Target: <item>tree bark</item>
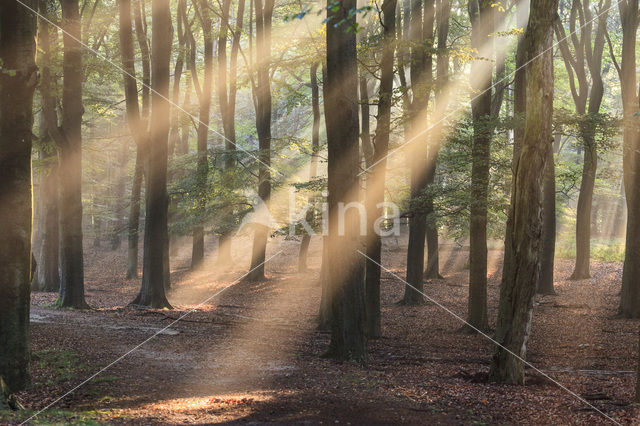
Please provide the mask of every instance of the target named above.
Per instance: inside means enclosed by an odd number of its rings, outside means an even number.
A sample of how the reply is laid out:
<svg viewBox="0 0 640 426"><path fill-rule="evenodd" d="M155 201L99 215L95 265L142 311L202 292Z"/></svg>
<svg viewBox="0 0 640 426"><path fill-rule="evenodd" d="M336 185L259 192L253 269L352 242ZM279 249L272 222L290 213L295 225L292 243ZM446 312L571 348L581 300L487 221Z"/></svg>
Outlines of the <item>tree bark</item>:
<svg viewBox="0 0 640 426"><path fill-rule="evenodd" d="M169 0L153 0L152 5L152 101L150 142L147 152L146 206L143 263L143 273L141 291L131 304L157 308L172 308L165 296L165 289L168 285L167 281L168 241L167 219L168 211L167 178L167 162L170 110L168 101L169 93L171 41L171 17Z"/></svg>
<svg viewBox="0 0 640 426"><path fill-rule="evenodd" d="M358 76L356 54L355 14L349 14L356 6L356 0L341 0L339 8L330 8L327 13L328 24L326 31L327 53L326 103L325 114L327 125L328 157L328 196L329 218L328 253L328 271L331 293L330 297L331 315L331 342L326 356L340 359L365 360L367 344L365 324L364 282L362 257L358 252L361 248L359 233L359 216L355 209L347 209L343 218L339 218L339 206L358 201L359 183L359 151ZM344 221L344 233L338 225L340 219Z"/></svg>
<svg viewBox="0 0 640 426"><path fill-rule="evenodd" d="M557 0L532 0L528 24L523 41L525 50L531 58L526 67L526 119L522 147L514 168L515 172L512 201L505 240L505 253L496 336L497 346L492 360L489 376L493 381L524 384L524 362L531 321L533 299L539 274L539 259L541 247L541 213L543 172L553 140L551 127L553 110L553 53L551 49L553 38L553 23L556 18Z"/></svg>
<svg viewBox="0 0 640 426"><path fill-rule="evenodd" d="M36 20L32 13L14 1L0 2L0 59L3 69L0 75L0 160L0 200L0 222L4 231L0 243L0 342L0 380L4 380L10 392L15 392L26 388L30 383L29 365L30 361L29 322L31 274L31 219L32 215L31 168L33 94L38 80L38 71L34 60L35 54ZM30 7L37 11L37 2L33 0L24 2Z"/></svg>
<svg viewBox="0 0 640 426"><path fill-rule="evenodd" d="M82 96L82 47L78 42L81 36L81 24L78 4L78 0L61 0L64 48L63 61L63 82L61 138L59 142L59 155L60 161L59 176L61 184L60 189L60 245L61 279L60 296L56 303L58 307L88 309L84 296L82 209L82 136L81 132L83 109Z"/></svg>
<svg viewBox="0 0 640 426"><path fill-rule="evenodd" d="M393 90L394 58L396 43L395 13L397 0L385 0L382 5L383 17L383 35L381 40L380 83L372 165L366 183L367 232L366 243L366 253L368 258L365 263L366 330L368 338L377 338L381 336L381 304L380 300L381 256L382 241L380 236L376 229L376 221L384 217L384 211L380 203L384 203L384 194L387 162L386 158L388 151Z"/></svg>

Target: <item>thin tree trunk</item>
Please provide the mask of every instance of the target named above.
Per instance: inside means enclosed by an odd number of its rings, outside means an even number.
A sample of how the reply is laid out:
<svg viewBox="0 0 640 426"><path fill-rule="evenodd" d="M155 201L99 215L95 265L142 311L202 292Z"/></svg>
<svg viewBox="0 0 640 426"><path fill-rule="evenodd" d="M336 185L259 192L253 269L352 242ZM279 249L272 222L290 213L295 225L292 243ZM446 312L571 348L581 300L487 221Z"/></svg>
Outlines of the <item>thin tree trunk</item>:
<svg viewBox="0 0 640 426"><path fill-rule="evenodd" d="M311 65L310 72L310 83L312 95L312 111L313 115L312 132L312 141L310 167L310 179L314 179L317 175L318 155L320 149L319 142L320 111L319 100L319 88L317 78L317 74L319 63L316 62ZM298 264L298 271L301 272L307 271L307 262L308 250L311 240L311 234L304 232L299 251ZM313 217L313 208L310 206L305 219L308 223L312 221ZM313 204L313 198L309 196L308 203Z"/></svg>
<svg viewBox="0 0 640 426"><path fill-rule="evenodd" d="M470 214L470 234L468 320L469 325L481 330L488 330L487 305L487 215L491 135L492 74L493 66L491 62L482 59L472 62L471 85L473 91L471 103L474 133L472 147L471 195ZM471 47L477 50L481 58L493 57L493 42L490 37L494 28L494 15L491 2L486 0L469 1L469 13L472 26Z"/></svg>
<svg viewBox="0 0 640 426"><path fill-rule="evenodd" d="M427 133L427 108L432 85L432 53L435 10L435 0L426 0L423 8L420 0L411 0L409 35L412 45L410 54L411 58L410 76L413 99L408 108L410 118L407 126L410 143L408 155L410 166L410 189L412 204L409 222L409 236L407 256L407 266L405 291L401 303L408 305L420 305L425 303L423 294L424 252L426 237L426 221L427 209L420 203L420 199L427 187L428 177L428 149L430 137Z"/></svg>
<svg viewBox="0 0 640 426"><path fill-rule="evenodd" d="M141 205L141 193L143 178L143 165L144 159L143 150L141 146L136 146L136 153L135 166L131 194L131 198L128 222L128 244L127 267L127 279L138 278L138 256L139 236Z"/></svg>
<svg viewBox="0 0 640 426"><path fill-rule="evenodd" d="M79 42L81 25L78 4L78 0L61 0L64 48L63 71L62 121L61 129L62 139L59 144L60 166L59 171L60 185L60 246L61 278L60 297L56 303L58 307L87 309L84 295L82 211L82 137L81 130L83 110L82 93L82 48Z"/></svg>
<svg viewBox="0 0 640 426"><path fill-rule="evenodd" d="M449 62L448 38L451 4L450 0L437 0L436 10L437 32L437 82L435 102L436 109L434 119L432 142L429 147L428 162L427 185L431 186L435 182L438 154L443 139L444 119L448 105L449 91L447 87L448 82ZM426 210L427 222L426 229L427 263L424 275L426 279L441 279L439 264L438 230L434 206L434 195L431 190L426 193Z"/></svg>
<svg viewBox="0 0 640 426"><path fill-rule="evenodd" d="M270 174L271 154L271 113L272 107L270 81L271 51L271 26L274 0L265 0L263 8L262 0L254 0L256 15L256 36L257 78L256 96L257 100L256 107L256 125L259 145L258 184L258 196L268 207L271 193L271 178ZM254 233L250 271L245 279L249 281L259 281L265 278L265 265L266 247L269 234L269 229L265 226L258 225Z"/></svg>
<svg viewBox="0 0 640 426"><path fill-rule="evenodd" d="M520 384L524 383L524 362L531 320L533 300L539 275L539 258L541 247L541 214L543 173L553 141L551 124L553 111L553 53L551 47L553 40L553 23L556 18L557 0L532 0L529 20L523 42L525 50L531 59L526 66L526 120L521 150L514 166L515 172L512 201L505 240L505 253L496 336L497 345L492 361L489 375L492 380Z"/></svg>
<svg viewBox="0 0 640 426"><path fill-rule="evenodd" d="M206 212L207 196L207 180L208 170L207 147L213 79L213 57L214 47L212 29L212 24L209 12L209 3L205 0L200 0L200 10L204 41L204 73L202 86L199 92L199 120L197 132L197 153L198 158L196 171L197 205L195 214L199 217L199 224L194 228L193 236L191 269L195 269L201 266L204 259L204 227L202 221ZM193 74L194 84L197 80L197 74Z"/></svg>
<svg viewBox="0 0 640 426"><path fill-rule="evenodd" d="M365 317L363 262L360 254L359 223L360 218L354 208L344 212L344 218L339 218L339 203L347 204L358 200L359 184L359 153L358 75L356 55L355 15L349 13L356 7L356 0L342 0L339 8L330 8L327 13L329 22L326 29L327 45L327 92L325 114L327 125L328 157L328 200L329 210L328 269L331 293L330 301L332 318L330 346L326 356L342 359L365 360L367 348ZM339 229L338 222L344 220L344 233Z"/></svg>
<svg viewBox="0 0 640 426"><path fill-rule="evenodd" d="M367 177L366 188L367 227L366 245L365 278L366 330L368 338L377 338L381 336L380 282L381 274L381 250L382 246L380 229L376 229L376 221L380 221L384 216L383 206L387 162L386 158L388 151L393 90L394 58L396 43L395 12L397 0L385 0L382 6L383 14L383 36L381 42L382 55L380 65L381 70L378 107L376 123L374 152L372 158L372 167Z"/></svg>
<svg viewBox="0 0 640 426"><path fill-rule="evenodd" d="M38 35L39 47L42 53L40 63L41 74L40 89L42 100L42 116L46 145L41 151L41 158L49 163L42 177L40 194L42 205L42 211L43 231L41 235L41 248L37 271L38 275L39 290L49 292L59 292L60 288L59 253L59 236L58 193L60 185L58 178L58 161L55 149L55 138L60 139L58 128L58 118L56 109L57 99L55 95L55 81L50 67L51 61L51 47L57 38L57 31L44 19L39 19L39 31ZM41 14L47 16L47 6L45 0L40 0L39 5Z"/></svg>
<svg viewBox="0 0 640 426"><path fill-rule="evenodd" d="M38 72L34 60L35 54L36 20L32 13L15 1L0 2L0 58L4 72L0 73L0 158L0 221L4 233L0 241L0 343L0 379L5 382L10 392L16 392L26 388L30 383L29 365L30 361L29 321L31 269L32 258L31 249L31 203L32 199L31 182L32 115L33 95L38 79ZM37 10L37 3L33 0L24 2L30 7ZM9 74L8 70L16 71Z"/></svg>

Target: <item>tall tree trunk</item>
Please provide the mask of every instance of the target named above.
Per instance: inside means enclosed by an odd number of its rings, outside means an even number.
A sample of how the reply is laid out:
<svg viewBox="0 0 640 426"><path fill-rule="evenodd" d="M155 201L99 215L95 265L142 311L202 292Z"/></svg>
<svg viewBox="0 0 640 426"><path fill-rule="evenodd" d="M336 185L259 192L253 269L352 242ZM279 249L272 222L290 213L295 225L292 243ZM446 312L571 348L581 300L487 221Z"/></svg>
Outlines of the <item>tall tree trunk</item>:
<svg viewBox="0 0 640 426"><path fill-rule="evenodd" d="M543 172L553 140L551 127L553 110L553 53L551 49L553 38L553 23L556 18L557 0L532 0L529 20L523 41L525 50L531 58L526 67L526 120L521 150L514 166L515 172L512 201L505 240L505 255L496 336L497 345L492 361L489 375L492 380L524 384L524 360L526 355L526 345L530 328L533 301L539 274L539 258L541 246L541 213Z"/></svg>
<svg viewBox="0 0 640 426"><path fill-rule="evenodd" d="M127 166L129 154L129 146L128 141L125 140L122 144L118 159L116 183L115 188L115 210L114 214L115 218L110 241L112 251L120 248L121 244L121 235L125 227L125 196L127 173Z"/></svg>
<svg viewBox="0 0 640 426"><path fill-rule="evenodd" d="M383 36L381 42L382 54L380 62L381 69L379 95L376 123L374 150L372 160L373 165L367 178L366 187L367 230L366 243L365 280L366 326L367 337L376 338L381 336L380 282L381 274L381 250L380 221L384 216L383 204L387 163L386 158L388 152L392 99L393 92L394 58L396 43L395 12L397 0L385 0L382 5L383 15Z"/></svg>
<svg viewBox="0 0 640 426"><path fill-rule="evenodd" d="M412 45L410 54L411 58L410 74L413 97L408 109L409 114L408 133L410 142L408 154L410 166L410 190L412 203L409 224L406 283L402 303L408 305L420 305L425 303L423 293L424 252L426 237L426 216L427 210L420 200L426 190L428 179L428 146L430 137L427 133L427 107L432 85L432 53L435 10L435 0L425 0L423 9L421 0L411 0L409 35Z"/></svg>
<svg viewBox="0 0 640 426"><path fill-rule="evenodd" d="M132 303L153 308L172 308L165 296L165 289L167 285L168 237L167 223L168 207L167 182L167 159L170 110L168 101L169 93L171 41L171 17L169 0L152 0L152 101L150 142L148 150L146 189L146 205L142 284L140 292Z"/></svg>
<svg viewBox="0 0 640 426"><path fill-rule="evenodd" d="M342 359L362 360L366 359L367 342L365 324L365 314L363 264L360 253L359 222L360 218L354 208L340 213L338 207L358 200L359 184L359 148L358 81L356 55L355 15L350 13L356 6L356 0L340 0L340 8L330 8L327 13L328 24L326 31L327 53L327 90L325 114L327 125L328 157L328 192L329 220L328 253L328 271L331 291L330 300L332 320L330 346L326 356ZM344 220L344 232L340 229L338 222Z"/></svg>
<svg viewBox="0 0 640 426"><path fill-rule="evenodd" d="M62 10L62 25L64 32L62 119L61 130L62 138L59 142L60 167L59 172L60 184L60 246L61 278L60 297L56 303L58 307L87 308L84 295L82 208L82 137L81 130L83 110L82 93L82 47L78 42L81 36L81 24L78 5L78 0L61 0Z"/></svg>
<svg viewBox="0 0 640 426"><path fill-rule="evenodd" d="M542 240L539 281L537 285L537 293L542 294L552 295L556 294L554 288L554 266L555 254L556 232L556 192L554 150L549 150L543 177L542 214Z"/></svg>
<svg viewBox="0 0 640 426"><path fill-rule="evenodd" d="M428 160L427 185L431 186L435 182L438 154L443 139L444 119L448 105L449 92L447 88L448 83L449 61L448 39L451 4L450 0L437 0L436 5L437 37L437 82L435 104L435 115L432 120L434 122L433 126L431 143L429 147ZM434 205L434 195L432 191L427 191L426 198L426 209L427 223L426 227L427 265L423 276L428 279L441 279L439 263L438 231Z"/></svg>
<svg viewBox="0 0 640 426"><path fill-rule="evenodd" d="M58 178L58 161L54 146L56 138L60 141L60 135L58 129L58 118L56 109L57 101L54 76L51 71L51 47L57 38L57 31L46 20L41 18L38 23L39 27L38 40L41 53L40 66L41 72L40 91L42 99L42 117L45 136L44 140L45 146L41 151L41 159L47 162L47 169L43 172L40 195L42 203L43 229L41 236L41 245L37 271L40 286L39 290L49 292L59 292L60 288L59 253L59 236L58 193L60 185ZM39 0L40 14L47 16L47 3L43 0Z"/></svg>
<svg viewBox="0 0 640 426"><path fill-rule="evenodd" d="M319 63L315 62L310 69L310 83L312 95L312 112L313 116L312 129L312 141L309 177L313 179L317 176L318 154L320 150L319 139L320 114L319 97L319 88L317 78L317 74ZM304 232L299 251L298 264L298 271L301 272L307 271L307 263L308 251L311 240L311 234ZM310 206L305 219L308 223L313 220L313 207ZM309 196L308 203L313 204L313 198Z"/></svg>
<svg viewBox="0 0 640 426"><path fill-rule="evenodd" d="M200 0L200 12L204 41L204 73L202 86L198 92L199 96L199 120L197 132L197 168L196 172L197 200L196 214L201 222L206 212L207 196L207 180L208 170L207 147L213 79L213 53L214 49L211 18L209 12L209 5L207 0ZM191 269L200 267L204 258L204 225L200 223L194 228L193 236ZM198 81L197 74L193 75L194 83Z"/></svg>
<svg viewBox="0 0 640 426"><path fill-rule="evenodd" d="M235 118L237 83L237 63L240 46L240 37L242 33L245 1L239 0L236 16L236 24L233 32L231 50L228 62L228 71L227 67L227 40L230 27L229 20L229 15L231 0L224 0L222 10L222 17L218 46L218 79L217 84L220 109L225 139L225 147L226 155L224 163L225 178L231 178L227 174L234 168L235 164L236 137ZM232 232L224 228L219 237L218 258L217 262L220 267L227 268L233 264L231 249ZM227 208L224 213L226 221L230 223L234 215L233 208Z"/></svg>
<svg viewBox="0 0 640 426"><path fill-rule="evenodd" d="M271 115L272 107L270 81L271 51L271 26L274 4L274 0L265 0L263 8L262 0L254 0L256 15L256 56L257 60L256 115L256 125L259 145L258 184L258 196L268 207L271 193L271 178L270 174L271 154ZM258 281L264 279L266 247L269 234L269 229L265 226L258 225L254 234L250 271L246 277L246 281Z"/></svg>
<svg viewBox="0 0 640 426"><path fill-rule="evenodd" d="M121 58L124 71L123 75L125 94L127 123L136 145L136 154L134 174L131 192L131 199L128 223L128 234L127 279L138 278L138 249L141 190L144 172L145 151L148 144L148 135L146 131L146 126L141 120L137 89L133 37L131 15L131 0L123 0L119 3L119 30Z"/></svg>
<svg viewBox="0 0 640 426"><path fill-rule="evenodd" d="M22 390L30 384L29 364L30 360L29 324L31 268L31 203L32 199L31 184L32 112L33 96L38 77L38 71L35 64L35 54L36 20L33 14L15 1L2 1L0 5L0 60L4 69L0 76L0 162L0 200L0 221L4 233L0 241L0 342L0 379L4 381L11 392ZM36 1L25 1L27 6L37 10Z"/></svg>
<svg viewBox="0 0 640 426"><path fill-rule="evenodd" d="M640 178L640 145L640 136L638 128L638 106L636 70L636 37L638 25L638 0L626 0L618 3L623 28L622 49L622 54L620 66L620 79L622 94L624 119L623 156L623 164L624 186L627 204L627 219L625 253L623 268L621 297L618 312L620 316L627 318L640 318L640 262L638 261L640 254L640 186L638 182ZM640 385L637 387L636 400L640 400Z"/></svg>
<svg viewBox="0 0 640 426"><path fill-rule="evenodd" d="M491 62L481 59L472 63L471 77L472 99L471 104L474 133L472 147L471 195L470 213L470 234L468 320L469 325L481 330L488 330L487 307L487 213L490 158L491 132L492 74L493 66ZM493 57L493 42L490 38L494 28L494 15L491 1L485 0L469 1L469 14L472 25L471 45L478 53L481 58Z"/></svg>

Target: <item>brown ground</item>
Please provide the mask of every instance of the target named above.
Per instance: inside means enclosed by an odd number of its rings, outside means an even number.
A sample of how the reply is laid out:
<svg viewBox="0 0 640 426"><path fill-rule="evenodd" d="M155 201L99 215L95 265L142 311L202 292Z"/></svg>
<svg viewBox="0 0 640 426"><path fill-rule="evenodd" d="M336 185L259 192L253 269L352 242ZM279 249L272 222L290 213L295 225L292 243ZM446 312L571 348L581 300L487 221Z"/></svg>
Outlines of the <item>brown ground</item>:
<svg viewBox="0 0 640 426"><path fill-rule="evenodd" d="M32 298L33 388L18 397L31 410L43 408L195 307L191 313L52 406L31 422L53 423L200 424L231 422L269 423L424 424L596 424L612 422L534 370L529 369L527 386L510 386L485 383L484 378L492 352L493 344L481 336L458 333L461 323L438 306L405 307L394 304L402 295L404 284L389 274L382 274L383 338L370 342L370 361L365 365L335 362L320 358L330 337L314 330L321 289L316 285L320 254L320 239L314 239L310 255L312 274L302 275L295 272L297 241L271 240L267 256L285 250L267 264L268 281L256 284L236 284L218 296L198 306L217 291L234 282L247 268L249 240L235 240L236 268L216 275L215 254L202 273L192 274L187 269L190 250L186 245L173 261L173 288L168 297L176 309L172 311L139 310L125 306L137 293L138 280L124 281L125 249L115 252L90 248L86 257L87 302L96 309L89 311L60 311L49 308L56 295L35 293ZM621 424L639 424L640 409L632 404L638 344L638 325L635 321L614 319L622 265L616 263L592 264L593 279L575 282L567 281L572 264L561 260L556 267L557 296L537 298L527 358L532 364ZM460 316L465 317L467 288L466 251L447 244L440 255L444 279L425 283L426 293ZM490 250L489 319L494 325L499 287L501 251ZM405 240L385 240L383 263L402 276L405 265ZM20 422L36 411L17 414L0 414L0 422Z"/></svg>

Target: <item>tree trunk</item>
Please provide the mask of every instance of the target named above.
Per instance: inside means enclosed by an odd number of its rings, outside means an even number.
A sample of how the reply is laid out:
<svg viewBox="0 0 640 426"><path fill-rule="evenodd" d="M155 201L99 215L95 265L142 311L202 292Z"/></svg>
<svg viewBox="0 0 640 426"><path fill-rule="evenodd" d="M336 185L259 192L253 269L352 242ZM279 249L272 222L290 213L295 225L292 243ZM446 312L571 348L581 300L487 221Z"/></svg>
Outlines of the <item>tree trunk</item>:
<svg viewBox="0 0 640 426"><path fill-rule="evenodd" d="M209 5L207 0L200 0L200 12L204 41L204 74L202 86L199 92L199 120L197 132L197 152L198 159L196 173L196 188L197 205L195 214L199 217L199 224L194 228L193 236L191 269L195 269L201 266L204 259L204 227L202 222L206 213L207 195L207 177L208 173L207 144L209 127L213 77L213 55L214 49L211 19L209 13ZM193 74L193 80L197 81L197 74Z"/></svg>
<svg viewBox="0 0 640 426"><path fill-rule="evenodd" d="M327 54L326 102L325 114L327 125L328 157L328 196L329 218L328 253L328 273L331 291L330 302L332 319L331 324L331 342L326 356L340 359L365 360L367 345L365 318L363 263L358 252L361 248L359 233L359 214L353 209L347 209L343 218L339 218L339 206L358 201L359 183L358 175L359 165L359 150L358 77L356 55L355 15L350 13L356 6L356 0L340 0L340 8L330 8L327 13L328 24L326 30ZM338 222L344 220L344 232L340 232Z"/></svg>
<svg viewBox="0 0 640 426"><path fill-rule="evenodd" d="M146 189L146 205L142 284L140 292L132 303L153 308L172 308L165 296L165 290L167 286L168 236L167 223L168 207L167 182L167 159L170 112L168 101L170 73L171 31L171 17L169 0L152 0L152 101L150 142L148 150Z"/></svg>
<svg viewBox="0 0 640 426"><path fill-rule="evenodd" d="M381 72L375 135L375 142L371 168L367 177L366 188L367 227L366 245L365 284L366 318L366 328L367 336L371 338L377 338L381 336L380 282L381 274L381 237L376 229L376 221L380 221L384 216L384 211L381 204L384 200L384 194L387 162L386 158L388 151L393 90L394 58L396 45L395 26L395 18L396 0L385 0L382 6L383 14L383 36L381 42L382 55L380 64Z"/></svg>
<svg viewBox="0 0 640 426"><path fill-rule="evenodd" d="M435 114L432 120L434 122L432 142L429 147L428 162L427 185L431 186L435 182L438 154L443 138L444 120L448 105L449 92L448 87L449 60L448 39L451 4L450 0L437 0L436 9L437 33L437 81L435 101ZM427 257L427 266L424 273L426 279L441 279L439 263L438 229L434 206L434 195L431 190L426 193L426 214L427 218L426 233Z"/></svg>
<svg viewBox="0 0 640 426"><path fill-rule="evenodd" d="M128 243L127 266L127 279L138 278L138 256L139 236L141 205L141 193L143 177L143 165L144 159L143 150L141 146L136 146L136 153L135 167L131 192L131 199L128 223Z"/></svg>
<svg viewBox="0 0 640 426"><path fill-rule="evenodd" d="M622 51L620 79L622 92L624 120L623 155L623 164L624 186L627 202L627 219L625 253L623 268L621 296L618 314L623 317L630 318L640 318L640 263L638 259L640 252L640 204L638 194L640 188L638 184L640 165L640 136L637 125L638 99L636 92L636 38L638 23L638 0L629 0L618 3L623 28ZM640 386L636 394L636 399L640 401Z"/></svg>
<svg viewBox="0 0 640 426"><path fill-rule="evenodd" d="M423 293L424 252L426 236L426 218L427 210L420 200L426 190L428 179L428 146L430 137L427 133L427 107L432 85L432 54L435 5L435 0L426 0L423 9L420 0L411 0L409 35L412 45L410 54L411 58L410 74L413 97L408 109L409 115L409 122L406 127L409 131L409 148L408 155L411 173L410 182L410 190L412 203L409 224L409 242L408 242L406 283L402 304L411 305L420 305L425 303Z"/></svg>
<svg viewBox="0 0 640 426"><path fill-rule="evenodd" d="M112 250L116 250L120 248L121 244L121 236L125 226L125 196L127 173L127 166L129 155L129 146L128 141L124 141L121 148L120 155L118 159L117 175L117 181L115 189L115 210L114 214L115 218L114 224L110 241Z"/></svg>
<svg viewBox="0 0 640 426"><path fill-rule="evenodd" d="M83 110L82 93L82 47L79 43L81 25L78 4L78 0L61 0L64 48L63 69L62 121L61 130L62 138L59 142L59 155L60 161L59 176L61 184L60 189L60 246L61 278L60 297L56 303L58 307L87 309L84 294L82 207L82 137L81 130Z"/></svg>
<svg viewBox="0 0 640 426"><path fill-rule="evenodd" d="M0 60L4 69L0 76L0 162L0 200L0 223L4 232L0 240L0 342L0 380L4 380L10 392L15 392L26 388L30 383L29 365L30 359L29 324L31 268L31 204L32 200L31 185L32 112L34 91L38 80L38 72L34 60L35 54L36 20L32 13L14 1L0 2ZM24 2L30 7L37 9L36 1L32 0Z"/></svg>
<svg viewBox="0 0 640 426"><path fill-rule="evenodd" d="M310 72L310 81L312 96L312 111L313 115L312 132L312 149L310 163L310 179L314 179L317 175L318 155L320 149L319 140L320 113L319 98L319 88L317 78L317 74L319 63L316 62L311 65ZM311 240L311 235L305 231L300 247L298 262L298 271L301 272L307 271L307 262L308 250ZM310 206L305 219L309 224L313 219L313 207ZM309 196L308 203L313 204L313 198Z"/></svg>
<svg viewBox="0 0 640 426"><path fill-rule="evenodd" d="M551 127L553 110L553 54L551 47L553 40L553 23L556 18L557 0L532 0L528 24L523 41L525 50L531 59L526 66L526 120L521 150L514 166L515 172L512 201L505 240L505 253L496 336L497 346L492 360L489 376L493 381L524 384L524 361L530 327L533 301L539 274L539 259L541 248L541 213L543 172L553 140Z"/></svg>
<svg viewBox="0 0 640 426"><path fill-rule="evenodd" d="M56 109L57 101L54 78L50 68L51 62L51 45L56 41L57 31L42 17L39 21L39 31L38 35L39 47L42 53L40 61L41 76L40 89L42 100L42 116L44 131L44 147L41 151L41 159L47 161L47 169L43 172L40 195L42 208L42 228L40 253L37 270L39 286L39 290L47 292L60 292L59 251L59 227L58 200L60 183L58 179L58 160L55 150L55 138L60 139L58 128L58 118ZM40 0L39 5L41 14L46 15L46 1Z"/></svg>
<svg viewBox="0 0 640 426"><path fill-rule="evenodd" d="M271 52L271 26L274 0L265 0L263 8L262 0L254 0L256 15L257 79L256 96L257 100L256 107L256 125L259 145L258 184L258 197L268 207L271 193L271 178L270 174L271 154L271 109L272 111L270 80ZM254 233L254 237L250 270L245 279L249 281L257 281L265 279L265 264L266 247L269 234L269 229L265 226L258 225Z"/></svg>
<svg viewBox="0 0 640 426"><path fill-rule="evenodd" d="M481 330L488 330L487 307L487 214L491 137L492 127L491 123L492 75L493 66L491 62L482 59L472 62L471 78L472 98L471 103L474 133L472 147L471 195L470 214L470 234L468 320L469 325ZM469 13L472 26L471 47L477 50L481 58L493 57L493 43L490 37L494 27L494 15L491 2L486 0L469 1Z"/></svg>
<svg viewBox="0 0 640 426"><path fill-rule="evenodd" d="M543 177L542 214L542 240L539 281L537 285L537 294L555 295L554 284L554 268L556 233L556 195L554 150L549 150Z"/></svg>

